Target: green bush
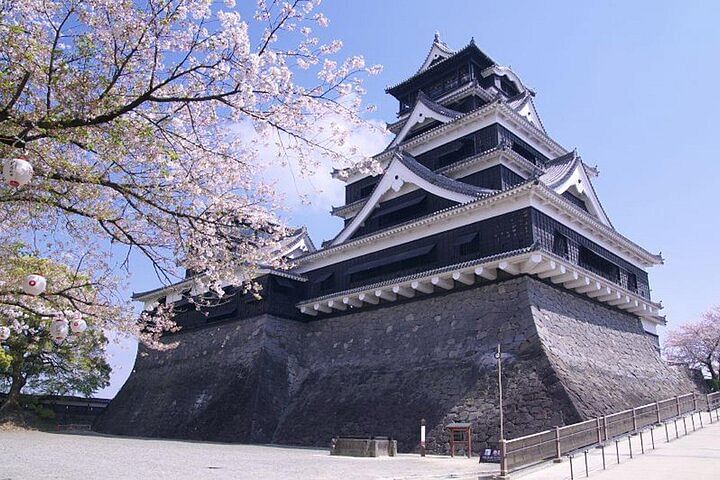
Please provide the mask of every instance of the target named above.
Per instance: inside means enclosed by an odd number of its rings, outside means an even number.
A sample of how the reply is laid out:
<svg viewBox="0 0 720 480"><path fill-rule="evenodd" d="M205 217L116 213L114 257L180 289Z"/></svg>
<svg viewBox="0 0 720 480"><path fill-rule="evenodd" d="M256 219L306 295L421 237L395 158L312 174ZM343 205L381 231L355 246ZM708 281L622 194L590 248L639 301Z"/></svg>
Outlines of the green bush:
<svg viewBox="0 0 720 480"><path fill-rule="evenodd" d="M54 419L55 415L54 411L41 405L37 403L33 403L28 406L35 414L39 419L46 420Z"/></svg>

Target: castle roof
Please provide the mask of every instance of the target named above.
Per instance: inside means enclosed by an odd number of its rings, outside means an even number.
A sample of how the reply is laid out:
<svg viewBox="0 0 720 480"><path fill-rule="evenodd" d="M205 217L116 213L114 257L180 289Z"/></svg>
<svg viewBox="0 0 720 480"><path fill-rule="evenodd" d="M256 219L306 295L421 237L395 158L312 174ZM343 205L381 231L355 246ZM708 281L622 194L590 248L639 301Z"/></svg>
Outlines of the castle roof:
<svg viewBox="0 0 720 480"><path fill-rule="evenodd" d="M556 158L550 161L545 164L545 172L538 177L541 181L551 188L554 188L558 186L567 179L581 162L581 157L579 157L576 150L572 150L566 154Z"/></svg>
<svg viewBox="0 0 720 480"><path fill-rule="evenodd" d="M425 144L434 137L448 137L449 141L454 131L461 131L469 125L474 124L485 117L505 119L510 123L519 124L524 134L531 138L541 146L547 156L556 156L563 155L569 151L555 141L539 126L529 121L508 105L506 101L497 97L493 102L484 105L447 122L434 127L418 135L399 143L404 149L409 150L417 146ZM385 165L392 157L392 148L389 148L374 156L375 160ZM352 177L355 172L350 171L350 175L344 181L356 181ZM336 178L341 178L339 170L334 170L332 175Z"/></svg>
<svg viewBox="0 0 720 480"><path fill-rule="evenodd" d="M482 197L497 192L496 190L476 186L456 180L431 170L421 164L411 155L406 152L398 151L396 154L396 158L411 171L424 180L447 191L459 193L475 197Z"/></svg>
<svg viewBox="0 0 720 480"><path fill-rule="evenodd" d="M462 113L446 107L434 101L423 92L419 91L414 105L410 113L406 118L402 126L389 146L392 147L403 141L412 131L414 125L420 125L429 120L435 120L444 123L449 122L462 116Z"/></svg>
<svg viewBox="0 0 720 480"><path fill-rule="evenodd" d="M399 149L395 149L393 159L386 168L381 179L375 187L362 208L329 244L334 246L344 242L354 234L374 209L378 206L389 191L399 192L406 182L417 186L433 194L458 203L465 203L477 198L493 194L497 191L472 185L452 179L444 175L434 172L421 164L409 154Z"/></svg>
<svg viewBox="0 0 720 480"><path fill-rule="evenodd" d="M311 239L305 226L291 229L288 236L278 242L278 247L270 254L275 258L281 258L293 259L303 254L316 252L317 249ZM180 281L153 289L139 292L133 292L132 299L146 302L155 300L169 294L176 294L192 288L195 284L197 280L202 278L204 274L200 272L188 276L184 279ZM257 275L270 274L287 278L298 281L307 281L307 279L299 275L286 271L275 269L266 265L257 265Z"/></svg>
<svg viewBox="0 0 720 480"><path fill-rule="evenodd" d="M441 40L439 32L436 31L433 42L423 63L416 73L416 75L426 70L434 64L455 54L456 52L449 47L446 43Z"/></svg>
<svg viewBox="0 0 720 480"><path fill-rule="evenodd" d="M350 234L342 236L338 235L328 247L299 257L296 262L301 268L295 270L300 273L320 267L316 263L321 259L348 252L353 256L361 254L361 245L372 245L373 249L388 248L378 244L382 240L388 240L388 244L400 244L404 242L402 233L409 232L425 226L447 224L454 222L461 225L491 217L501 210L500 205L510 202L517 205L520 197L528 199L531 205L542 205L545 210L556 212L561 216L573 218L577 229L589 238L608 245L619 254L642 265L651 266L664 263L662 256L649 252L618 232L591 213L580 210L571 204L556 191L547 186L537 178L532 178L515 186L464 202L377 232L350 239ZM361 211L348 226L360 217ZM424 235L430 235L428 230ZM334 263L340 260L330 260ZM363 210L368 207L367 203Z"/></svg>
<svg viewBox="0 0 720 480"><path fill-rule="evenodd" d="M436 39L431 46L430 52L423 65L418 72L396 84L386 88L385 92L394 96L398 95L406 86L415 81L428 77L456 59L466 56L474 56L485 66L496 64L491 58L479 49L475 43L474 39L471 39L470 43L456 52L450 54L451 50L445 45L440 47ZM437 60L433 63L426 64L432 52L443 53L448 56L439 56Z"/></svg>

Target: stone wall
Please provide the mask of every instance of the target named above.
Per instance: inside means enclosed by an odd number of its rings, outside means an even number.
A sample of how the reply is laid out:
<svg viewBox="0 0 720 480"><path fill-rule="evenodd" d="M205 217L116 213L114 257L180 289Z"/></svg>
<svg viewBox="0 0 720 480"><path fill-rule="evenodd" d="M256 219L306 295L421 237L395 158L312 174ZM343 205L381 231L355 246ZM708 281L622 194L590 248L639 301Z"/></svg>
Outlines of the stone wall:
<svg viewBox="0 0 720 480"><path fill-rule="evenodd" d="M448 439L443 426L454 421L472 421L477 448L498 438L497 379L494 351L500 342L504 352L506 435L510 438L694 389L692 382L663 364L636 317L597 304L525 276L498 283L428 297L308 323L294 322L266 315L175 335L182 345L169 352L140 352L131 377L95 427L110 433L214 440L326 446L334 435L387 435L397 439L400 452L417 448L420 418L427 419L429 451L446 452Z"/></svg>

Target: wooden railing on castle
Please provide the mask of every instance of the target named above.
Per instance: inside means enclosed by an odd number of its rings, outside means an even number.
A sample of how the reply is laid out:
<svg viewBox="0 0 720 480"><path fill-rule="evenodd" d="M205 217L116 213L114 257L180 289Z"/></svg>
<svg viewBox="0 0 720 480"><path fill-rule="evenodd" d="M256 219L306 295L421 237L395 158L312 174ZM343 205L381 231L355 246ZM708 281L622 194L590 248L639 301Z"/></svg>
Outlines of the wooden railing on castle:
<svg viewBox="0 0 720 480"><path fill-rule="evenodd" d="M503 440L500 445L501 461L501 476L505 476L514 471L547 460L560 459L565 455L605 443L619 437L638 433L652 426L671 420L701 412L712 412L720 409L720 392L707 395L700 395L692 393L664 400L590 420L510 440Z"/></svg>

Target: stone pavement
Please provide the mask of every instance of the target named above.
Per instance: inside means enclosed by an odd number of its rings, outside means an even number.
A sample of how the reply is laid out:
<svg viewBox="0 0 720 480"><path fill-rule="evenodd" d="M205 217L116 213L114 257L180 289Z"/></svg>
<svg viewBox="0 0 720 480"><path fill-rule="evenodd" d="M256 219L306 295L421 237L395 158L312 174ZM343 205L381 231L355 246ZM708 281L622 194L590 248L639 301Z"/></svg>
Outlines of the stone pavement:
<svg viewBox="0 0 720 480"><path fill-rule="evenodd" d="M617 455L613 441L605 449L607 471L603 471L601 450L593 449L588 452L589 479L606 480L673 480L682 479L705 480L720 480L720 423L713 414L714 423L710 424L709 414L703 413L704 428L700 429L699 418L695 416L697 430L693 432L689 416L686 422L689 435L685 435L685 427L682 421L677 422L679 438L676 438L674 423L669 423L667 437L664 427L655 428L653 435L656 449L652 450L652 440L648 431L643 436L645 454L641 454L641 445L639 436L632 437L632 445L633 459L631 459L627 437L618 443L620 464L617 463ZM547 465L533 471L512 475L511 480L563 480L570 479L570 464L566 458L562 463ZM586 474L583 454L581 453L573 458L574 479L585 478ZM669 436L670 442L666 440Z"/></svg>
<svg viewBox="0 0 720 480"><path fill-rule="evenodd" d="M391 479L406 480L478 479L482 472L498 471L495 465L479 465L477 457L472 459L435 456L401 455L394 458L365 458L331 457L327 450L250 445L210 443L72 434L59 434L36 432L2 432L0 436L0 480L78 480L115 480L136 479L159 480L169 479L216 480L275 479L360 480Z"/></svg>

